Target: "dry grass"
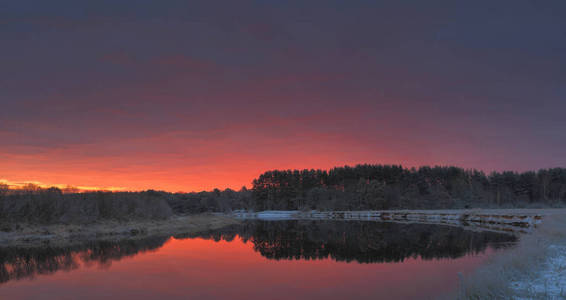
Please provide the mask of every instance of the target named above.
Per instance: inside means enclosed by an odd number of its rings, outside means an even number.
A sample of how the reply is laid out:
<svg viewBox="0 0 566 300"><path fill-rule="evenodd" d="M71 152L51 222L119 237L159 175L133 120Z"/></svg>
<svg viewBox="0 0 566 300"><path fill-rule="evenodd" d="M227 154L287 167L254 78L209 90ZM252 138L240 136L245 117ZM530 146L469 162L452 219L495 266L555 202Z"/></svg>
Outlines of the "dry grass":
<svg viewBox="0 0 566 300"><path fill-rule="evenodd" d="M67 246L79 244L86 241L101 240L114 240L140 238L145 238L151 236L173 235L189 233L221 228L228 225L239 223L240 221L229 217L210 214L199 214L201 215L178 216L174 216L166 220L155 220L107 221L94 222L89 224L59 224L40 226L21 223L16 226L16 230L9 232L0 232L0 245L5 246L29 247L52 246Z"/></svg>
<svg viewBox="0 0 566 300"><path fill-rule="evenodd" d="M489 261L487 265L479 269L475 274L462 279L458 299L562 299L559 297L566 296L563 291L558 290L558 295L555 286L559 276L549 276L548 271L559 266L551 260L561 255L556 247L566 247L566 215L563 211L545 217L542 223L533 233L523 236L517 246L510 250L497 254ZM565 270L561 270L563 276ZM542 283L542 289L538 288Z"/></svg>

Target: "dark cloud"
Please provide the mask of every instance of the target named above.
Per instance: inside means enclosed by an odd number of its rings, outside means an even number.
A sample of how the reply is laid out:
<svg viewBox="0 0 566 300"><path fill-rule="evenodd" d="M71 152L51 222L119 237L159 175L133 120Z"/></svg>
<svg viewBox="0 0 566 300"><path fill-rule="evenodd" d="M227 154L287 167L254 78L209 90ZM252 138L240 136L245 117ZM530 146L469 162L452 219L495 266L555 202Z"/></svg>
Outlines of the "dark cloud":
<svg viewBox="0 0 566 300"><path fill-rule="evenodd" d="M104 157L129 157L115 163L125 170L161 159L173 175L185 166L201 165L230 157L243 163L226 168L247 167L256 155L259 161L237 184L248 182L261 168L289 167L304 162L304 167L326 167L342 163L373 162L417 164L454 164L485 169L522 169L565 165L562 154L566 148L566 122L562 115L566 107L566 5L564 1L382 1L378 2L362 1L144 1L128 1L16 1L3 4L0 13L0 161L12 164L2 172L16 174L15 167L31 168L26 174L48 174L48 167L28 155L61 164ZM215 179L204 171L196 177ZM30 161L44 167L34 169Z"/></svg>

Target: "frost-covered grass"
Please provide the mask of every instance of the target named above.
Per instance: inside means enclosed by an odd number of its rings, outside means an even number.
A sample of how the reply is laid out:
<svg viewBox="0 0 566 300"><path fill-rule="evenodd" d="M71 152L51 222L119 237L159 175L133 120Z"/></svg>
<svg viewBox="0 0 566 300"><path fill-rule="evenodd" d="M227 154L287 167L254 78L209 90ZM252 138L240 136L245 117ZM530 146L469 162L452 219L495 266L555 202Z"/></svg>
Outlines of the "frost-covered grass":
<svg viewBox="0 0 566 300"><path fill-rule="evenodd" d="M528 278L528 280L519 280L511 282L512 289L519 292L523 295L530 295L528 296L517 297L520 299L532 299L533 297L554 298L559 298L566 299L566 245L552 245L548 247L549 256L547 260L543 263L542 268L534 278Z"/></svg>
<svg viewBox="0 0 566 300"><path fill-rule="evenodd" d="M517 246L512 249L495 255L486 266L479 269L475 274L462 279L462 284L458 295L458 299L566 299L566 214L562 212L546 216L541 225L530 234L523 236Z"/></svg>

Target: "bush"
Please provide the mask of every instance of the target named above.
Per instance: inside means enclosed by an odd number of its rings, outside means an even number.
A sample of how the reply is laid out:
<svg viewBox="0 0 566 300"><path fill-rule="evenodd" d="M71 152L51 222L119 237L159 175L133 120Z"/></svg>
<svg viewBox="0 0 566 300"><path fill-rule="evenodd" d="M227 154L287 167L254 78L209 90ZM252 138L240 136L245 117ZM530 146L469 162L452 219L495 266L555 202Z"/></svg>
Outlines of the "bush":
<svg viewBox="0 0 566 300"><path fill-rule="evenodd" d="M111 193L107 192L97 192L77 194L63 194L57 187L44 190L30 191L29 190L16 192L3 196L0 202L0 220L8 222L20 221L41 224L64 223L86 223L101 220L120 220L145 219L166 219L172 215L172 211L162 194L151 191L134 193L130 192Z"/></svg>

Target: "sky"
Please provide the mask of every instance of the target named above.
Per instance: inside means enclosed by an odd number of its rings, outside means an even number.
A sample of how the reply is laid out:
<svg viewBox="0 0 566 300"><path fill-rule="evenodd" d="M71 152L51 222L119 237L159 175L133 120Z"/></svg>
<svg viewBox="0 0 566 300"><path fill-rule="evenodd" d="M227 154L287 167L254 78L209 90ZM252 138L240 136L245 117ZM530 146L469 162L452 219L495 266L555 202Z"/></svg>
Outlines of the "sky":
<svg viewBox="0 0 566 300"><path fill-rule="evenodd" d="M427 165L452 165L483 170L525 170L566 166L566 0L534 1L517 0L491 1L432 0L428 1L147 1L100 0L96 1L0 1L0 181L16 184L26 182L130 190L196 191L250 186L252 180L266 170L324 168L361 163L398 164L409 167Z"/></svg>

